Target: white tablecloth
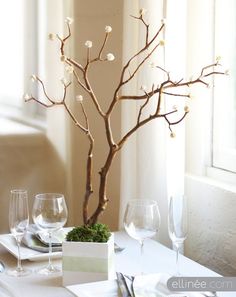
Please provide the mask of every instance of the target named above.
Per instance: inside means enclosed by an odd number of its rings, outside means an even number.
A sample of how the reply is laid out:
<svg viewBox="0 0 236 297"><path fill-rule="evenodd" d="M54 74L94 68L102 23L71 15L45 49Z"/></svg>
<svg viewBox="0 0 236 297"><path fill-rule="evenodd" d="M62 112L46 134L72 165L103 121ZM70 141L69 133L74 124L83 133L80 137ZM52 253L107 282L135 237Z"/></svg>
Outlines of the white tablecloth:
<svg viewBox="0 0 236 297"><path fill-rule="evenodd" d="M18 278L8 276L4 273L0 273L0 287L6 286L10 288L15 297L71 297L73 296L67 289L62 287L62 275L52 276L42 276L35 274L35 273L29 276ZM162 272L172 274L175 270L175 253L157 242L152 240L146 240L144 247L144 255L143 259L144 267L143 272L155 273ZM140 272L140 248L138 243L132 239L124 232L117 232L115 235L115 241L121 246L125 247L125 250L116 254L116 270L124 273L133 275ZM216 273L181 255L180 260L181 274L188 276L218 276ZM0 245L0 259L5 263L6 268L16 266L16 259L11 255ZM22 264L34 270L41 266L45 265L45 262L31 262L26 260ZM222 293L222 292L217 295L220 297L236 297L236 292ZM54 260L55 264L61 265L61 260Z"/></svg>

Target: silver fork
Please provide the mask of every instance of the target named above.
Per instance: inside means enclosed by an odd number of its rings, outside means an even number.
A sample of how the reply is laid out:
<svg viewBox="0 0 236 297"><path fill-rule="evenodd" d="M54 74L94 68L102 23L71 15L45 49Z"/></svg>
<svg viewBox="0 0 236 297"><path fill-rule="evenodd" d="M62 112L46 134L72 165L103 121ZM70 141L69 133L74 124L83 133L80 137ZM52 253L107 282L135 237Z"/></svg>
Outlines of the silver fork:
<svg viewBox="0 0 236 297"><path fill-rule="evenodd" d="M213 291L209 291L207 292L201 292L202 295L206 297L217 297L217 295L218 297L217 292Z"/></svg>

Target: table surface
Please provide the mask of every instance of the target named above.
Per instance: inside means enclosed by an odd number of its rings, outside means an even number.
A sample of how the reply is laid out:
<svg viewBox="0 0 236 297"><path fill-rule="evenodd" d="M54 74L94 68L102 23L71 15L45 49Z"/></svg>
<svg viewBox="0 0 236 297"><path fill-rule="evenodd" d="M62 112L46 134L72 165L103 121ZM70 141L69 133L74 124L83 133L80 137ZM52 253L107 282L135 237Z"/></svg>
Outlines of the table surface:
<svg viewBox="0 0 236 297"><path fill-rule="evenodd" d="M18 278L9 276L4 273L0 273L0 287L6 287L10 288L13 294L12 296L19 297L69 297L75 296L62 286L62 276L61 274L54 276L41 276L34 273L29 276ZM144 245L143 266L144 267L143 272L154 273L166 273L173 274L175 269L175 252L153 240L146 240ZM137 241L131 239L125 232L121 231L115 233L115 242L119 245L126 248L121 252L115 254L116 270L131 275L137 274L140 270L140 261L136 261L140 258L140 247ZM180 262L181 274L187 276L218 276L218 274L191 260L181 255L180 258ZM7 252L5 248L0 245L0 258L5 264L7 268L16 266L16 258ZM34 270L45 265L45 262L33 262L26 260L22 264ZM221 292L217 294L220 297L231 297L236 296L235 292ZM61 259L53 260L57 265L61 265Z"/></svg>

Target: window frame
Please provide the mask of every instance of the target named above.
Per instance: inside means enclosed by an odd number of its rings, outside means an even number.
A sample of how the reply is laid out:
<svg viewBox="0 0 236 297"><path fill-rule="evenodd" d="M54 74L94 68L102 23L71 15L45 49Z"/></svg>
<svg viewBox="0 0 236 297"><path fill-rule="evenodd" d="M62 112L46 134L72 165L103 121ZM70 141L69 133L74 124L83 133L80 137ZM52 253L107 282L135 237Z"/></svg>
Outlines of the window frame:
<svg viewBox="0 0 236 297"><path fill-rule="evenodd" d="M23 73L22 71L23 79L23 89L27 92L31 91L34 95L38 93L37 84L32 84L30 80L31 75L38 72L39 50L39 31L40 7L39 1L24 0L22 4L23 6L23 29L24 33L23 40ZM28 124L37 128L45 129L45 121L46 113L45 109L41 106L37 104L25 103L23 98L24 92L21 95L22 100L20 104L12 104L5 101L0 102L1 107L0 112L0 117L5 117L14 121L22 123Z"/></svg>
<svg viewBox="0 0 236 297"><path fill-rule="evenodd" d="M236 118L236 107L233 113L232 110L233 106L231 106L235 100L236 86L233 86L233 81L235 80L235 76L233 76L233 71L230 71L230 75L223 78L216 77L214 78L213 101L213 119L212 128L213 132L212 141L212 168L220 169L232 173L236 173L236 147L234 148L227 146L226 131L231 131L230 136L233 132L232 123L228 120L230 116L235 122ZM225 14L226 10L222 8L222 0L214 0L214 46L215 56L219 52L222 57L222 64L227 67L231 66L229 60L228 56L230 53L231 46L227 43L229 41L226 37L222 43L222 26L221 21L224 13ZM225 108L224 100L228 100L228 104ZM228 13L232 13L232 9L229 9ZM235 40L233 47L236 46ZM223 6L225 9L225 0ZM234 140L235 142L236 136L234 136ZM228 20L231 25L228 15ZM233 36L228 33L227 35ZM234 26L229 26L233 28Z"/></svg>

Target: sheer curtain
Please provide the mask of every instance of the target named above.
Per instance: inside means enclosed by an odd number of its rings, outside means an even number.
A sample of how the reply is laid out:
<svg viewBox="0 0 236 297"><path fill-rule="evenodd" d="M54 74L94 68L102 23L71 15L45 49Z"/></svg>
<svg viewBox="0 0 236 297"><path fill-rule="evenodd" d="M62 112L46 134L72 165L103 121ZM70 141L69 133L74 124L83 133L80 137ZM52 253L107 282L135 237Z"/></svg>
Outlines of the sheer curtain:
<svg viewBox="0 0 236 297"><path fill-rule="evenodd" d="M174 127L177 137L173 139L169 137L168 128L163 120L156 120L151 123L141 128L135 136L131 139L126 144L122 152L121 165L121 188L120 227L122 227L122 223L125 206L128 200L134 198L143 198L153 199L157 201L160 209L161 217L161 228L159 234L159 238L162 243L169 245L169 240L167 230L167 220L168 196L178 192L184 193L184 125L179 126L178 128ZM174 77L182 78L185 70L185 18L186 0L176 1L158 1L154 0L144 1L141 0L136 2L135 6L130 3L125 3L124 12L124 63L130 55L142 45L144 41L145 35L142 35L143 31L142 25L130 18L129 15L133 15L141 8L147 9L146 16L150 25L151 37L156 29L160 27L161 19L166 18L167 24L164 36L159 36L166 40L166 45L163 51L158 48L156 54L148 61L147 66L141 70L134 81L122 91L136 94L143 84L150 88L154 82L155 86L163 77L163 73L149 66L153 62L171 72ZM134 109L134 102L127 102L123 105L122 114L122 134L134 124L139 110L139 102ZM179 106L179 99L171 98L170 102L165 106L166 110L177 103ZM145 110L145 116L151 114L153 106ZM133 38L132 43L133 47L130 47L130 35ZM185 103L181 101L181 106Z"/></svg>
<svg viewBox="0 0 236 297"><path fill-rule="evenodd" d="M58 34L62 37L64 35L65 25L64 18L73 14L73 0L63 1L65 0L40 0L38 4L39 26L40 28L38 37L40 46L39 55L39 61L38 74L46 83L47 92L53 98L61 99L63 90L61 80L65 75L63 63L60 60L58 48L58 42L48 40L48 33ZM72 140L72 124L63 107L47 109L47 136L53 147L64 168L64 174L65 178L64 183L64 192L69 209L70 215L68 221L69 226L74 224L74 208L72 180L72 153L73 149ZM44 96L39 91L39 95L43 101ZM73 44L70 40L71 47L70 51L72 51Z"/></svg>

